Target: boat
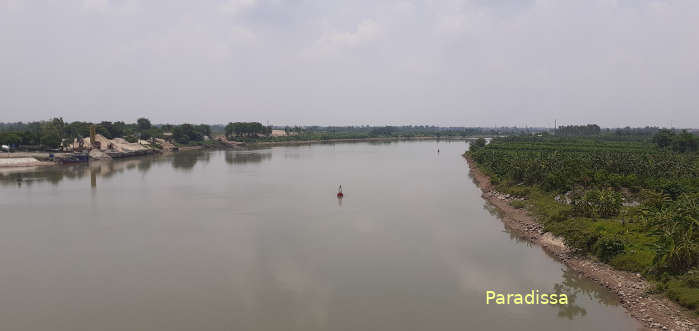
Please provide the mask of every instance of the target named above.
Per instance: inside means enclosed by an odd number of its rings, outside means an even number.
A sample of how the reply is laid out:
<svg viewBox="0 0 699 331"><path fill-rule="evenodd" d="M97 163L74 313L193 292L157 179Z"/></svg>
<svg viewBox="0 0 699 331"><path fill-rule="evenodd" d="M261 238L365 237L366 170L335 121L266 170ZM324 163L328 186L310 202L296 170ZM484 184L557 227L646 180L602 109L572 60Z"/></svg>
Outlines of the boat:
<svg viewBox="0 0 699 331"><path fill-rule="evenodd" d="M88 153L69 153L71 154L66 154L59 157L56 157L56 160L61 163L78 163L87 162L89 161L89 157Z"/></svg>

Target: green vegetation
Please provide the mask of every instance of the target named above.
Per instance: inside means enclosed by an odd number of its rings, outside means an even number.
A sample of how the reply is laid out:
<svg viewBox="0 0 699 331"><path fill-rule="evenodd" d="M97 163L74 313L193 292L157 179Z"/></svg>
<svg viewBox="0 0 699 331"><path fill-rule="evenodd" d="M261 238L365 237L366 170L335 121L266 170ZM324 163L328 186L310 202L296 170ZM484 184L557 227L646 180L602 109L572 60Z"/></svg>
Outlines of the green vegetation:
<svg viewBox="0 0 699 331"><path fill-rule="evenodd" d="M575 136L517 136L494 139L489 145L474 143L468 154L490 178L498 191L527 199L527 203L512 202L513 206L527 208L539 217L546 230L563 237L568 245L582 254L589 254L619 269L641 273L650 280L658 283L658 288L675 301L699 313L699 220L699 189L697 137L685 131L656 130L654 135L623 135L615 133L594 134L594 125L564 130Z"/></svg>
<svg viewBox="0 0 699 331"><path fill-rule="evenodd" d="M528 128L506 127L494 128L470 127L442 127L422 125L392 126L275 126L266 126L258 122L231 122L226 125L195 125L186 123L181 125L161 124L153 124L146 118L139 118L135 123L115 122L106 121L95 123L77 121L64 124L62 119L58 118L48 121L25 123L0 123L0 143L22 150L42 150L58 148L64 140L71 141L78 137L87 137L91 126L95 125L97 133L110 139L121 138L134 143L140 139L163 138L180 145L216 145L203 137L224 136L229 139L244 142L323 141L341 139L404 138L420 137L453 138L475 137L520 134L528 134L534 132L541 132L545 128ZM282 135L272 135L273 130L284 131ZM486 145L484 139L481 144Z"/></svg>
<svg viewBox="0 0 699 331"><path fill-rule="evenodd" d="M510 204L515 208L520 209L524 208L526 205L524 201L520 200L513 200Z"/></svg>
<svg viewBox="0 0 699 331"><path fill-rule="evenodd" d="M293 127L275 127L265 126L256 122L248 123L242 122L230 123L220 130L225 136L238 141L251 142L322 141L340 139L400 138L426 137L445 138L457 138L514 133L528 132L529 129L507 128L492 129L488 128L470 128L458 127L447 128L432 126L382 126L378 127L368 126L331 126L323 127L319 126ZM270 136L272 129L284 131L284 135Z"/></svg>
<svg viewBox="0 0 699 331"><path fill-rule="evenodd" d="M197 125L188 124L174 125L152 125L147 118L140 118L134 123L129 124L119 121L115 122L103 121L99 123L94 123L77 121L68 123L64 122L62 118L54 118L48 121L24 123L0 123L0 144L11 146L15 149L30 150L37 150L56 149L63 145L70 144L74 139L89 137L90 133L90 127L94 125L97 133L109 139L122 138L130 142L135 142L139 139L164 138L169 139L178 144L185 145L198 145L203 143L206 137L211 135L211 127L205 124Z"/></svg>
<svg viewBox="0 0 699 331"><path fill-rule="evenodd" d="M575 125L565 126L558 127L554 133L558 136L584 136L599 135L602 129L598 125L594 124L587 124L589 125L579 126Z"/></svg>
<svg viewBox="0 0 699 331"><path fill-rule="evenodd" d="M252 138L256 138L260 135L270 135L272 132L272 127L270 126L265 127L261 123L257 122L237 122L233 123L229 123L225 128L225 135L227 138L236 137L240 138L243 137Z"/></svg>
<svg viewBox="0 0 699 331"><path fill-rule="evenodd" d="M696 152L698 147L697 139L691 134L684 130L678 134L671 130L664 129L659 131L653 138L653 141L661 148L669 148L674 151L682 153L689 152Z"/></svg>

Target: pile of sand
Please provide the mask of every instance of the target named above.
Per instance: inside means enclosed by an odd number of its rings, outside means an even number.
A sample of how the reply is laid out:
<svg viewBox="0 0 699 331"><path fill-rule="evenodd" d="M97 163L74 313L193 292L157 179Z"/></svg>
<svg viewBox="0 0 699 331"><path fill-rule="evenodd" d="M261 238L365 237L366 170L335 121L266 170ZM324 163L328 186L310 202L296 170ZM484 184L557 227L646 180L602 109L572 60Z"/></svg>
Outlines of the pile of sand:
<svg viewBox="0 0 699 331"><path fill-rule="evenodd" d="M164 151L172 151L176 149L176 146L166 140L159 138L155 138L155 142L161 146Z"/></svg>
<svg viewBox="0 0 699 331"><path fill-rule="evenodd" d="M217 141L226 145L230 147L237 147L244 144L242 142L234 141L229 140L224 137L221 136L216 138Z"/></svg>
<svg viewBox="0 0 699 331"><path fill-rule="evenodd" d="M37 166L46 165L46 162L42 162L34 158L28 157L26 158L0 158L0 167L18 167Z"/></svg>
<svg viewBox="0 0 699 331"><path fill-rule="evenodd" d="M111 160L112 158L110 156L103 152L98 149L92 149L89 153L89 155L90 159L99 160Z"/></svg>
<svg viewBox="0 0 699 331"><path fill-rule="evenodd" d="M138 143L130 143L122 138L116 138L111 140L112 144L112 149L118 152L133 152L142 151L150 149L150 148L143 146Z"/></svg>
<svg viewBox="0 0 699 331"><path fill-rule="evenodd" d="M122 138L108 139L98 133L95 137L95 141L100 143L99 150L103 152L109 151L110 152L120 152L124 153L129 152L133 152L149 150L149 148L138 143L131 143L127 141ZM76 138L73 143L68 147L72 149L79 149L79 144ZM89 137L84 139L84 148L90 148L91 144Z"/></svg>

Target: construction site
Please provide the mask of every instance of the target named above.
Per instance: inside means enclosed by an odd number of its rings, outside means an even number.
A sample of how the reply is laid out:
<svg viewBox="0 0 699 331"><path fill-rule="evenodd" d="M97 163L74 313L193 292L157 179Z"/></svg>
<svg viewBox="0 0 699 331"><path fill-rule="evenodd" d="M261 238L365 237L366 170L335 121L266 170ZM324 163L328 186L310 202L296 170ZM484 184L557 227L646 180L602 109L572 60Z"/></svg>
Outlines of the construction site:
<svg viewBox="0 0 699 331"><path fill-rule="evenodd" d="M179 149L175 145L164 139L158 138L154 138L147 140L139 140L136 142L129 142L122 138L109 139L95 132L95 127L90 128L90 137L82 138L83 137L74 138L72 143L63 144L59 150L55 152L26 152L4 153L0 156L0 167L20 167L43 166L67 163L76 163L87 162L90 160L108 160L112 159L146 155L163 152L177 151Z"/></svg>

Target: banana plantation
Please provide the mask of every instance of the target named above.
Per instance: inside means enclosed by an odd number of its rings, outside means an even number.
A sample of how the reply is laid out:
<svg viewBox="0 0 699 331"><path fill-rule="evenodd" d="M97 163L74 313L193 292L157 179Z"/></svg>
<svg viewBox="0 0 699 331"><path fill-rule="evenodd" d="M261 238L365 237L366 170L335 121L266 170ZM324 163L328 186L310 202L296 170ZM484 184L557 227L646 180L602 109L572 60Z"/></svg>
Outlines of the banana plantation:
<svg viewBox="0 0 699 331"><path fill-rule="evenodd" d="M664 293L677 302L699 313L699 190L698 155L696 149L684 152L658 146L649 136L641 136L634 139L615 139L602 136L586 137L521 136L497 138L485 146L475 144L467 154L490 178L498 191L524 198L528 209L539 217L546 230L563 237L568 245L582 254L588 254L619 269L640 273L657 284L656 291Z"/></svg>

